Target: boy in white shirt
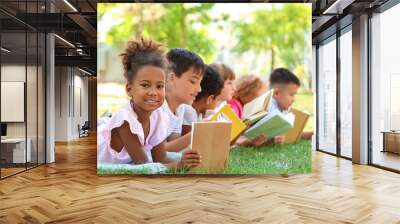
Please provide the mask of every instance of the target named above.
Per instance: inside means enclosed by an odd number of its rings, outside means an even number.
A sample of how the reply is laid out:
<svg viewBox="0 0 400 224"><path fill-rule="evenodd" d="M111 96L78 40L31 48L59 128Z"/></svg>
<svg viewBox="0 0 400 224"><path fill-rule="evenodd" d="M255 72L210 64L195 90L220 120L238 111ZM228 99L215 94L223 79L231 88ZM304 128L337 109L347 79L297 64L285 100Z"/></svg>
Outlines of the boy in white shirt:
<svg viewBox="0 0 400 224"><path fill-rule="evenodd" d="M170 122L167 131L167 138L166 149L170 152L180 152L188 146L190 142L190 134L181 136L184 112L184 108L180 107L181 105L186 104L191 105L197 95L201 90L200 85L205 69L204 63L200 56L193 52L186 49L178 48L173 48L167 53L168 67L166 86L166 98L165 102L161 107L164 112L169 118Z"/></svg>
<svg viewBox="0 0 400 224"><path fill-rule="evenodd" d="M206 118L208 112L214 110L216 107L218 102L217 97L221 92L224 86L224 82L216 70L211 67L207 65L206 66L205 72L202 80L200 84L201 86L201 90L196 97L195 101L193 102L192 106L188 105L184 105L185 110L184 119L184 131L185 133L189 132L192 122L200 121Z"/></svg>
<svg viewBox="0 0 400 224"><path fill-rule="evenodd" d="M285 113L289 111L291 107L295 100L295 96L297 93L300 86L300 81L296 75L289 70L284 68L278 68L273 70L270 76L269 80L269 84L270 88L274 90L273 98L269 109L269 113L276 111L283 113ZM302 138L307 139L311 138L313 132L303 132ZM284 136L276 136L277 143L283 143L285 139L284 140Z"/></svg>

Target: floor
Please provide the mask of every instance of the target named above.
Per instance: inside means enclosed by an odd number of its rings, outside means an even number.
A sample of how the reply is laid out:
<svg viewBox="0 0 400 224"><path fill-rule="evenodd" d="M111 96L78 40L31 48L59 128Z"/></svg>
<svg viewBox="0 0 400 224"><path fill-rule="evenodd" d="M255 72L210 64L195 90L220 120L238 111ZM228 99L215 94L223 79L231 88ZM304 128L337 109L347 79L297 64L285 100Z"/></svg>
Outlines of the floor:
<svg viewBox="0 0 400 224"><path fill-rule="evenodd" d="M96 175L96 141L94 136L65 144L56 144L56 163L39 167L0 181L0 223L150 223L386 223L400 223L400 175L370 166L353 165L350 161L338 158L319 152L313 152L313 173L308 175L272 175L256 176L246 175L212 176L100 176Z"/></svg>
<svg viewBox="0 0 400 224"><path fill-rule="evenodd" d="M33 164L27 164L27 167L25 167L25 164L21 164L17 166L19 167L13 167L1 168L1 178L4 178L24 171L27 169L31 169L36 167L37 166L36 162L35 164L31 163Z"/></svg>
<svg viewBox="0 0 400 224"><path fill-rule="evenodd" d="M20 172L25 171L25 167L21 168L17 167L19 168L1 168L1 176L2 178L15 174Z"/></svg>
<svg viewBox="0 0 400 224"><path fill-rule="evenodd" d="M373 155L373 163L378 165L388 167L392 169L399 170L400 170L400 155L395 153L389 152L383 152L376 150Z"/></svg>

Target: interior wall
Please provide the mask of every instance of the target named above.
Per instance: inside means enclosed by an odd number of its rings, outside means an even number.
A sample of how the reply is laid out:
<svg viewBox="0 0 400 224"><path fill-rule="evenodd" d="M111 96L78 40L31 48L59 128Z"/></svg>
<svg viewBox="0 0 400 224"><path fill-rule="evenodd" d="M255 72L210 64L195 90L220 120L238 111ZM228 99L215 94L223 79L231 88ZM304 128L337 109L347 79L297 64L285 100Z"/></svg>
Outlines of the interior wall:
<svg viewBox="0 0 400 224"><path fill-rule="evenodd" d="M78 128L78 124L80 127L86 122L84 121L88 121L88 80L87 76L82 76L82 74L79 70L75 69L74 70L73 74L74 79L73 86L73 93L74 95L72 96L74 100L73 104L72 123L72 128L70 134L73 138L77 138L79 137Z"/></svg>
<svg viewBox="0 0 400 224"><path fill-rule="evenodd" d="M95 132L97 129L97 78L95 77L91 77L89 78L88 79L88 106L89 104L88 110L88 114L89 118L88 119L90 123L90 130L91 132Z"/></svg>
<svg viewBox="0 0 400 224"><path fill-rule="evenodd" d="M34 78L28 76L28 82L25 81L25 75L26 71L25 65L9 65L3 64L1 67L2 71L1 72L2 75L1 80L4 81L19 81L27 83L27 108L36 108L37 97L36 88L37 82L36 77ZM7 122L7 137L25 137L25 122ZM28 133L32 133L37 133L36 128L37 113L27 113L27 122L35 122L35 124L28 125ZM35 73L36 75L36 66L27 66L28 75ZM43 107L43 103L41 100L38 105L39 107ZM5 110L7 108L2 108ZM37 135L35 134L35 139ZM28 136L28 138L33 136Z"/></svg>
<svg viewBox="0 0 400 224"><path fill-rule="evenodd" d="M69 106L69 101L68 103L69 98L68 94L69 90L69 78L68 67L56 67L55 70L55 126L56 124L55 131L55 141L68 141L68 128Z"/></svg>
<svg viewBox="0 0 400 224"><path fill-rule="evenodd" d="M56 129L55 140L58 141L68 141L79 138L78 125L82 126L88 119L88 78L81 73L78 69L70 67L56 67L56 73L55 110Z"/></svg>

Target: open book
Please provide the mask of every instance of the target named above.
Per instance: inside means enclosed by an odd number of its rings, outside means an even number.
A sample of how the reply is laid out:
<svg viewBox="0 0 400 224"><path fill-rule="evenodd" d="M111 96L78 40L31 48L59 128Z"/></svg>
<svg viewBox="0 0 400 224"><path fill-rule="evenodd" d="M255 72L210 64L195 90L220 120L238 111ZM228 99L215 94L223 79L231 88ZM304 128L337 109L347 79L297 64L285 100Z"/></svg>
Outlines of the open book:
<svg viewBox="0 0 400 224"><path fill-rule="evenodd" d="M232 126L230 136L230 141L232 142L246 129L246 125L235 113L232 109L229 104L225 104L220 108L218 108L216 112L211 116L209 120L214 121L221 121L232 122Z"/></svg>
<svg viewBox="0 0 400 224"><path fill-rule="evenodd" d="M293 127L295 116L294 118L294 114L290 113L283 113L279 111L275 111L270 113L263 117L259 120L244 133L245 136L251 139L256 137L262 134L266 135L268 139L270 139L275 136L279 135L287 131L291 128Z"/></svg>
<svg viewBox="0 0 400 224"><path fill-rule="evenodd" d="M294 114L295 118L293 127L283 134L284 137L285 135L285 143L294 143L298 142L301 138L304 128L310 116L310 114L296 109L294 108L293 108L289 111Z"/></svg>
<svg viewBox="0 0 400 224"><path fill-rule="evenodd" d="M208 173L218 173L223 172L227 165L230 148L230 144L231 122L192 122L191 143L191 148L199 153L201 157L201 162L200 166L195 168L191 169L191 173L203 172Z"/></svg>
<svg viewBox="0 0 400 224"><path fill-rule="evenodd" d="M243 106L243 119L246 123L250 120L253 120L254 118L258 118L263 115L265 115L268 111L269 106L271 102L273 95L273 90L270 90L256 98Z"/></svg>

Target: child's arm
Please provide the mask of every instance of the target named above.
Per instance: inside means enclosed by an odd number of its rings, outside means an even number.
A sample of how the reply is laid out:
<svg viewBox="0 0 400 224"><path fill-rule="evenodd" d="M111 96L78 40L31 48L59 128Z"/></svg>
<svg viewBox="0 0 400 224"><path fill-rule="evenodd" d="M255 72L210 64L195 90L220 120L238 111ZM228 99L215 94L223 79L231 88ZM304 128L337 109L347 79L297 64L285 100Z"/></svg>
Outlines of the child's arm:
<svg viewBox="0 0 400 224"><path fill-rule="evenodd" d="M267 142L267 137L264 135L262 134L253 139L250 139L244 136L241 136L237 139L236 144L240 146L249 147L255 147L257 148L262 146L266 144Z"/></svg>
<svg viewBox="0 0 400 224"><path fill-rule="evenodd" d="M149 162L147 157L141 145L137 136L138 135L135 135L130 131L129 124L125 121L123 125L113 130L116 130L118 134L120 139L125 147L128 153L135 164L141 164Z"/></svg>
<svg viewBox="0 0 400 224"><path fill-rule="evenodd" d="M190 132L182 136L178 137L173 139L173 140L166 142L166 146L165 147L166 151L174 152L178 152L185 148L190 144L191 132Z"/></svg>
<svg viewBox="0 0 400 224"><path fill-rule="evenodd" d="M253 139L250 139L244 136L240 136L236 142L237 145L247 147L254 147L258 148L266 145L273 142L273 143L278 144L284 144L285 138L285 136L276 136L272 138L269 142L266 136L267 135L262 134Z"/></svg>
<svg viewBox="0 0 400 224"><path fill-rule="evenodd" d="M182 156L180 161L173 159L167 157L167 152L165 149L165 143L163 142L153 148L152 153L153 161L155 162L159 162L163 164L168 168L173 169L188 167L195 167L199 165L200 163L200 157L198 153L197 152L190 149L187 149L183 151Z"/></svg>
<svg viewBox="0 0 400 224"><path fill-rule="evenodd" d="M311 139L313 135L313 131L304 131L302 134L301 138L303 139L307 139L307 140Z"/></svg>
<svg viewBox="0 0 400 224"><path fill-rule="evenodd" d="M285 142L285 136L283 135L279 135L272 138L273 143L278 144L284 144Z"/></svg>
<svg viewBox="0 0 400 224"><path fill-rule="evenodd" d="M167 141L172 141L182 136L180 135L182 134L176 133L172 133L171 135L167 137Z"/></svg>

